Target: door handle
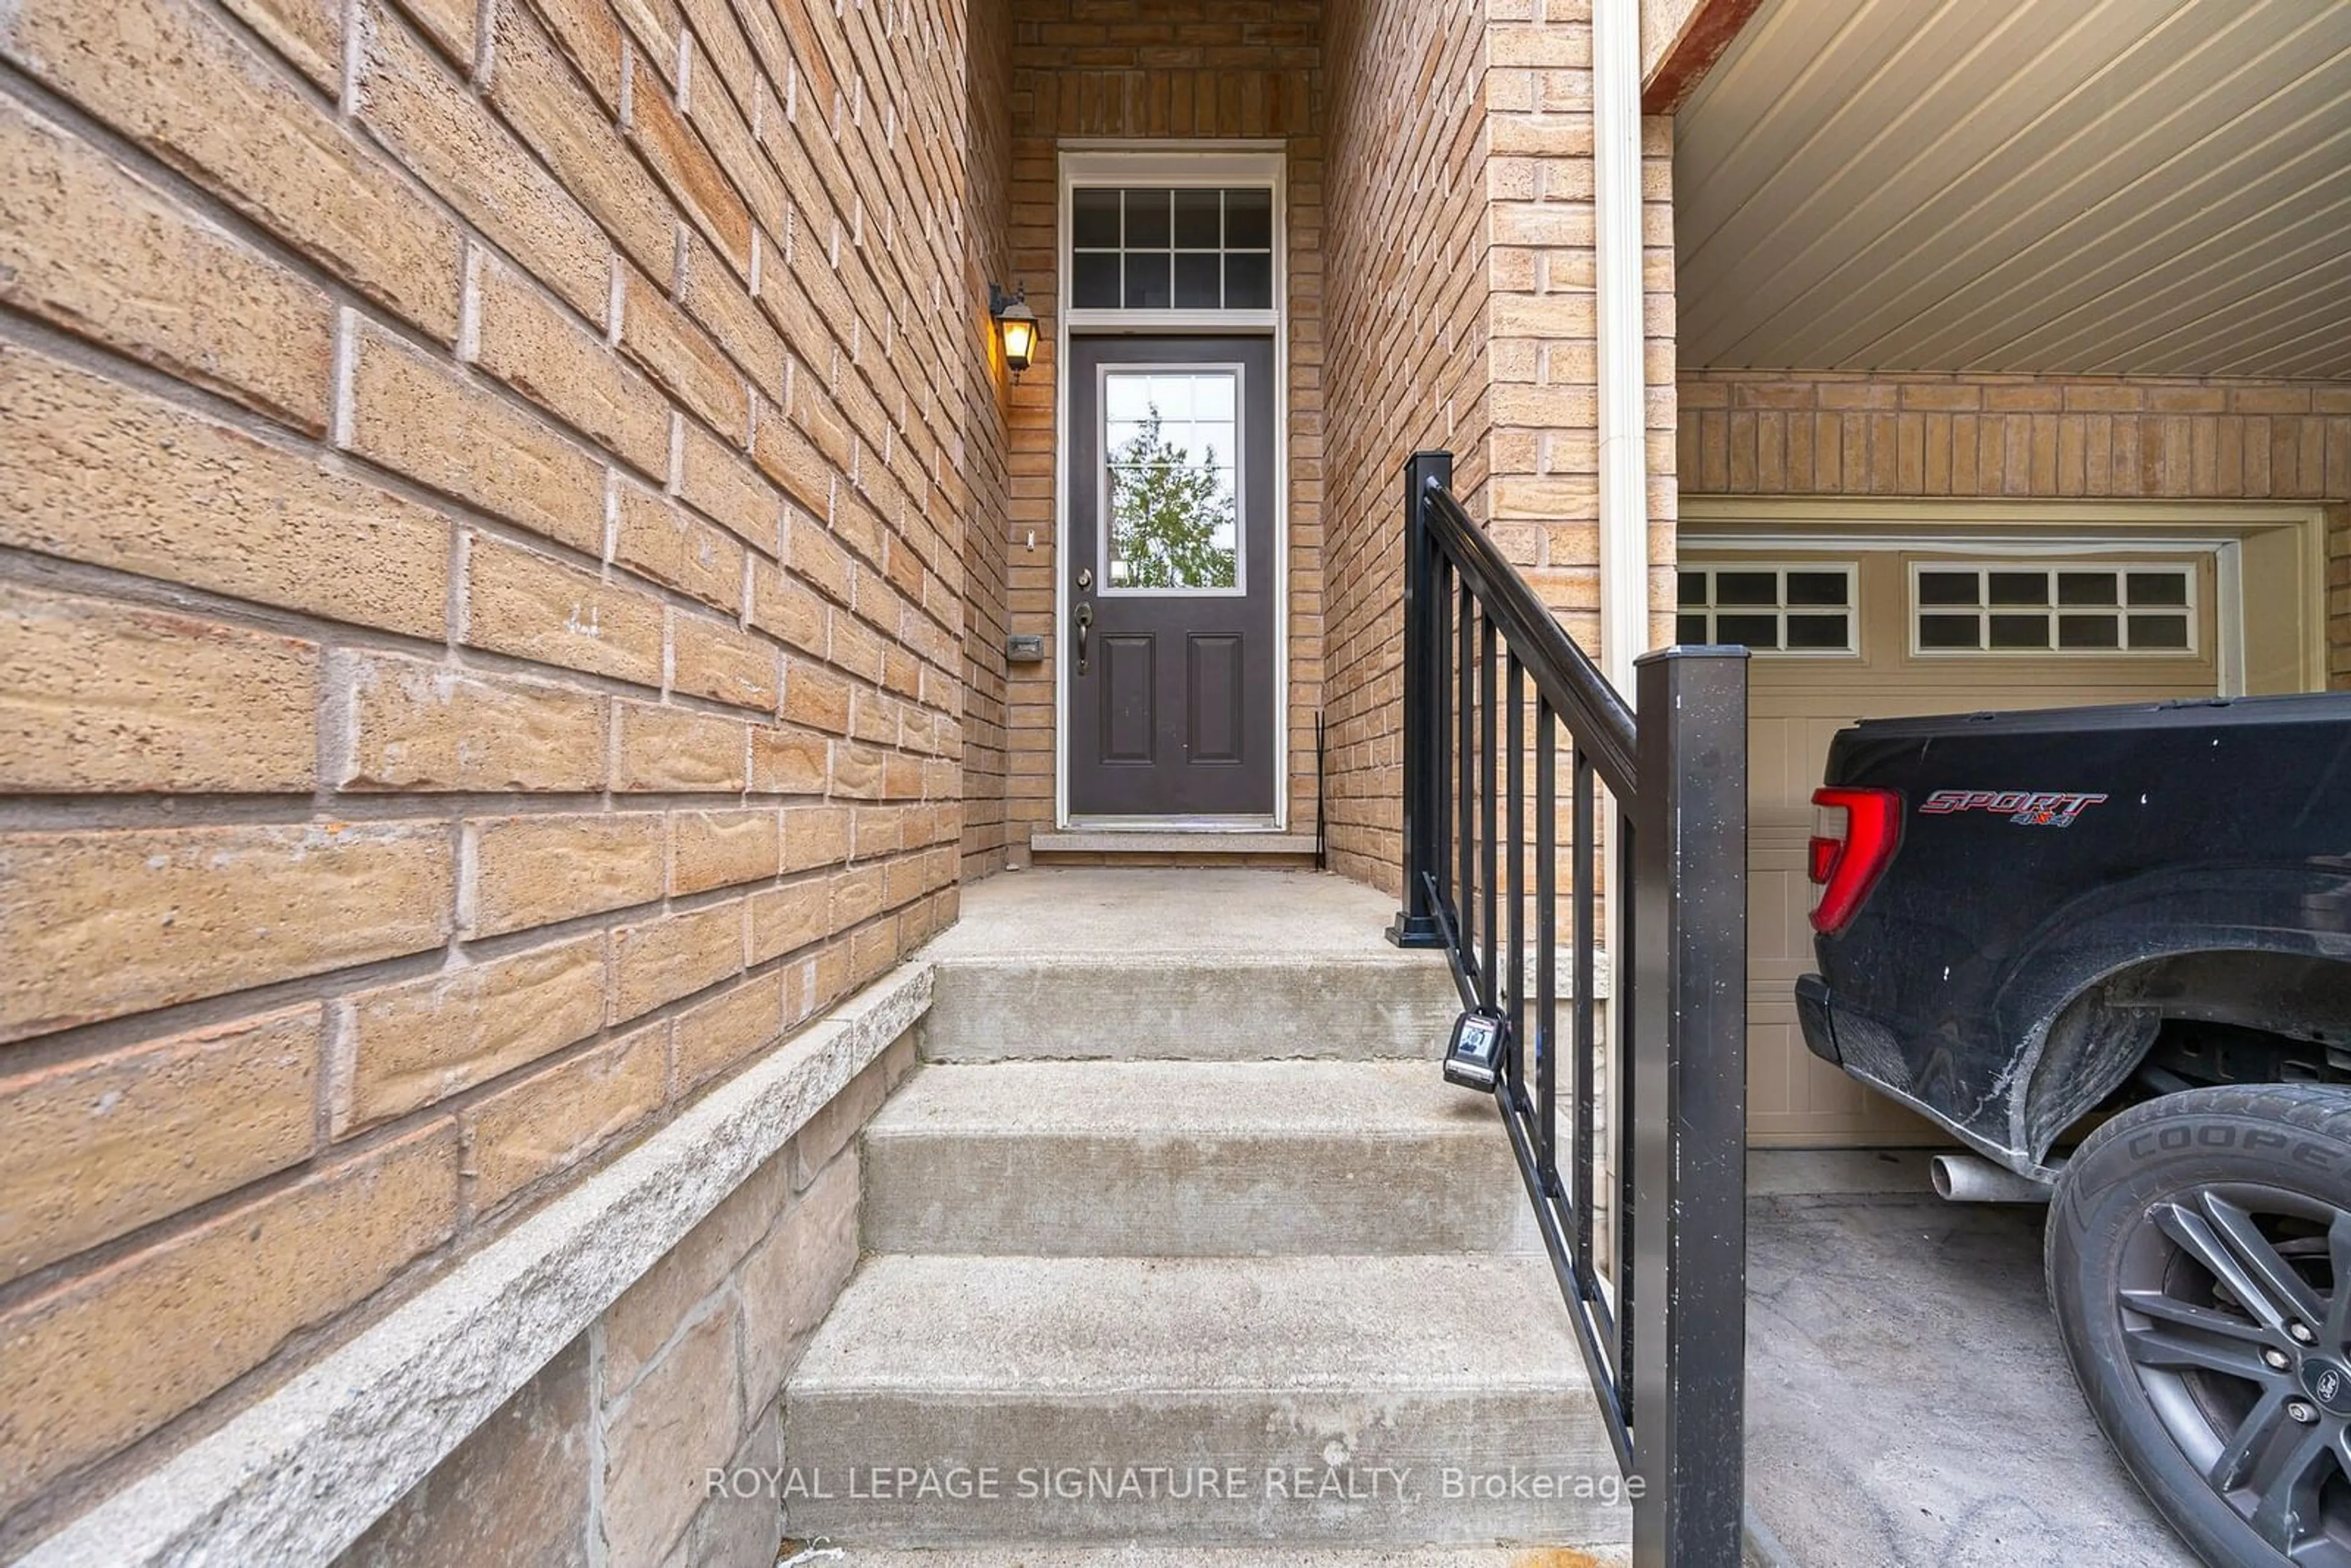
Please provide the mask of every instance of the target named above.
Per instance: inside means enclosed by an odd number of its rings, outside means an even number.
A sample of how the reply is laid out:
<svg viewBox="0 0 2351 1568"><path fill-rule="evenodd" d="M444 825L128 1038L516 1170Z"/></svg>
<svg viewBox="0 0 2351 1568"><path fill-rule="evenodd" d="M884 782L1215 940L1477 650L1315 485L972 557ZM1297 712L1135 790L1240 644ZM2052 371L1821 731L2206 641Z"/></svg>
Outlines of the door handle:
<svg viewBox="0 0 2351 1568"><path fill-rule="evenodd" d="M1074 619L1076 632L1076 672L1081 677L1088 671L1088 631L1094 619L1093 608L1090 601L1081 601L1075 607Z"/></svg>

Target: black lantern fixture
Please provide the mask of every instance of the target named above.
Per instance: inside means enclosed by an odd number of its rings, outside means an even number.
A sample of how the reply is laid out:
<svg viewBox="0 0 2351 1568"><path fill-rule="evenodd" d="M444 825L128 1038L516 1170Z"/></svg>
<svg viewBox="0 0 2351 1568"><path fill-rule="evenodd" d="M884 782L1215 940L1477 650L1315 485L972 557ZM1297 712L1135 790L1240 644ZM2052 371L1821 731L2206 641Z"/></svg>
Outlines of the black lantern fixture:
<svg viewBox="0 0 2351 1568"><path fill-rule="evenodd" d="M1025 302L1025 287L1008 296L997 284L989 283L989 311L998 325L1007 366L1016 380L1032 362L1038 329L1037 319Z"/></svg>

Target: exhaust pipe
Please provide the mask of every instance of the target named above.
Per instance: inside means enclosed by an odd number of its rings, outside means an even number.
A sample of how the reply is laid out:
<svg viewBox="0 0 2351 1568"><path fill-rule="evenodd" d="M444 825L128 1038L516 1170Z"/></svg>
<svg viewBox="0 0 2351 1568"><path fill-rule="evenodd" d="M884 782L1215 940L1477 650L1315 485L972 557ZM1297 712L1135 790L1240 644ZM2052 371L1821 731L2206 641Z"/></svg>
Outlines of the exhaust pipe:
<svg viewBox="0 0 2351 1568"><path fill-rule="evenodd" d="M1951 1202L2047 1203L2053 1199L2052 1186L2017 1174L1980 1156L1963 1154L1943 1154L1933 1156L1930 1165L1932 1185L1939 1197Z"/></svg>

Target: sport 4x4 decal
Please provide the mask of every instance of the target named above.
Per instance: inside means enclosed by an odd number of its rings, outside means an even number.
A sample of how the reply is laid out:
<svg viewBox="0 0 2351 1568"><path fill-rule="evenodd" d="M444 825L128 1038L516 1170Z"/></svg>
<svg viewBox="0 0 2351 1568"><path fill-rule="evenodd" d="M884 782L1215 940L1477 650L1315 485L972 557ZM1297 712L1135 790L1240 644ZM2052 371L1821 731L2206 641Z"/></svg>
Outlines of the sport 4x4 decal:
<svg viewBox="0 0 2351 1568"><path fill-rule="evenodd" d="M1947 814L1982 810L2008 817L2016 825L2067 827L2085 810L2109 799L2103 793L2016 790L1945 790L1935 791L1918 807L1922 814Z"/></svg>

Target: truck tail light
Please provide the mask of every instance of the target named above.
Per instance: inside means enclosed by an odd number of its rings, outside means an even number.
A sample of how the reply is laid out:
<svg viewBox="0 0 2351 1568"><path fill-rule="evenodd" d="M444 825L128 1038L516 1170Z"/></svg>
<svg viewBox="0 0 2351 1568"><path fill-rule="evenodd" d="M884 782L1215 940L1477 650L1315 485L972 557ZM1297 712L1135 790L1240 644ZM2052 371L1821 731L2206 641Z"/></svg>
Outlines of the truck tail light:
<svg viewBox="0 0 2351 1568"><path fill-rule="evenodd" d="M1842 831L1834 836L1814 835L1809 841L1808 875L1823 891L1810 918L1814 929L1824 935L1834 935L1848 924L1888 865L1899 843L1903 801L1898 792L1886 789L1830 787L1813 792L1814 806L1844 812Z"/></svg>

